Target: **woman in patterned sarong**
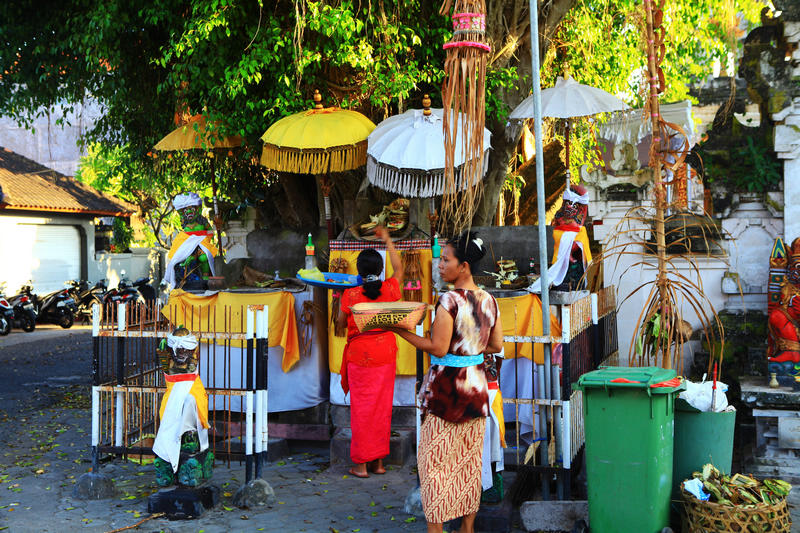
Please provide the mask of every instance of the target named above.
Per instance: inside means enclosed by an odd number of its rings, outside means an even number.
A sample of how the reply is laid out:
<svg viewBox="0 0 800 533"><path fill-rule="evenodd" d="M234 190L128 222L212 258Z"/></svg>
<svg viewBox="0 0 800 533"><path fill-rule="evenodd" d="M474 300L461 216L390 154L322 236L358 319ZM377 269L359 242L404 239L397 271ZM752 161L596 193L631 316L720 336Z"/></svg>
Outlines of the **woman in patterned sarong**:
<svg viewBox="0 0 800 533"><path fill-rule="evenodd" d="M357 271L364 281L362 286L345 290L341 295L340 309L337 321L341 327L347 326L347 343L344 350L340 373L343 391L350 394L350 416L352 435L350 453L354 465L350 470L351 475L361 478L369 477L367 467L370 463L374 474L384 474L383 458L389 454L390 448L391 421L396 364L397 343L394 334L381 330L372 330L361 333L356 326L350 307L357 303L372 301L383 302L400 300L403 277L402 262L386 230L379 226L375 234L383 239L393 270L393 276L384 282L380 278L385 262L380 253L371 248L363 250L357 258Z"/></svg>
<svg viewBox="0 0 800 533"><path fill-rule="evenodd" d="M489 293L477 287L471 275L486 252L483 243L471 232L465 232L459 238L449 241L442 252L439 268L442 280L454 284L454 289L443 294L439 299L430 338L418 336L408 331L395 328L389 328L416 347L431 354L431 365L420 390L420 402L423 419L420 432L418 459L422 503L428 525L428 533L442 532L444 522L463 516L460 533L473 533L476 514L480 505L482 456L485 418L488 414L488 388L483 366L483 353L499 353L502 348L502 330L497 302Z"/></svg>

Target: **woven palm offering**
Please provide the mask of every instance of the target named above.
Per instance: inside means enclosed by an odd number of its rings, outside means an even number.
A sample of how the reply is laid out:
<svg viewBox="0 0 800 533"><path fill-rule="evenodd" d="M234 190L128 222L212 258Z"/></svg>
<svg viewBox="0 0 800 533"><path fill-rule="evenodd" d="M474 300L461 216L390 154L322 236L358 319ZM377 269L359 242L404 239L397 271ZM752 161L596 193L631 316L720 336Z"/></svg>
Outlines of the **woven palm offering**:
<svg viewBox="0 0 800 533"><path fill-rule="evenodd" d="M703 483L703 490L709 494L709 500L703 501L688 492L685 485L689 481L682 482L682 493L685 512L686 529L691 533L721 532L740 533L756 532L763 533L789 533L791 529L791 518L788 511L786 498L792 486L783 480L773 479L759 480L743 474L725 475L708 463L702 471L693 473L693 477Z"/></svg>
<svg viewBox="0 0 800 533"><path fill-rule="evenodd" d="M427 303L399 301L394 302L365 302L354 304L351 308L356 325L361 332L377 328L390 327L398 327L406 329L412 329L423 320L427 307Z"/></svg>

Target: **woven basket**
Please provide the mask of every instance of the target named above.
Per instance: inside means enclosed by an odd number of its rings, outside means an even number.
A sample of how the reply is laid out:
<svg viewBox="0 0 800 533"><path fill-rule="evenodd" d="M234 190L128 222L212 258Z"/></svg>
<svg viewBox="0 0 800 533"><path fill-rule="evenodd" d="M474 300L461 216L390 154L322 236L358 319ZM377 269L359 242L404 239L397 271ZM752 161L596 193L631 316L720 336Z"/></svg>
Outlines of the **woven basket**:
<svg viewBox="0 0 800 533"><path fill-rule="evenodd" d="M702 501L684 491L683 497L686 514L686 522L690 533L748 533L752 532L767 533L791 533L791 519L785 498L776 504L770 505L763 503L750 506L729 506L706 501Z"/></svg>
<svg viewBox="0 0 800 533"><path fill-rule="evenodd" d="M427 303L397 301L395 302L365 302L354 304L351 308L356 325L361 332L376 328L385 327L398 327L406 329L413 329L424 318L427 307Z"/></svg>

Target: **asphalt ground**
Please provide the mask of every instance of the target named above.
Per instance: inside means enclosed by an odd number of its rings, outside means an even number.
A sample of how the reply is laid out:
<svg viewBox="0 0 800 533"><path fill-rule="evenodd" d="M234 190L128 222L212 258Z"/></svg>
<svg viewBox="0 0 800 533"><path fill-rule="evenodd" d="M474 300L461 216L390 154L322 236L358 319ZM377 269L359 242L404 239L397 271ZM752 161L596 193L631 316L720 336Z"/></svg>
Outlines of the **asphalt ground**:
<svg viewBox="0 0 800 533"><path fill-rule="evenodd" d="M29 532L62 532L69 531L108 532L145 521L129 531L166 532L314 532L327 533L362 532L426 532L424 521L403 512L404 500L417 481L413 466L390 468L385 475L359 479L347 474L347 466L330 468L328 443L290 442L289 455L267 465L263 477L275 490L276 502L270 507L241 510L232 504L234 494L244 481L244 464L217 462L212 482L220 488L221 503L197 520L175 521L148 518L147 497L156 490L152 466L112 459L101 463L101 472L113 478L117 494L111 499L96 501L76 500L71 493L79 476L90 471L90 396L91 334L87 327L76 326L69 330L44 326L29 334L17 330L0 339L0 480L0 531ZM800 489L790 494L795 531L800 532ZM517 523L514 532L523 531Z"/></svg>

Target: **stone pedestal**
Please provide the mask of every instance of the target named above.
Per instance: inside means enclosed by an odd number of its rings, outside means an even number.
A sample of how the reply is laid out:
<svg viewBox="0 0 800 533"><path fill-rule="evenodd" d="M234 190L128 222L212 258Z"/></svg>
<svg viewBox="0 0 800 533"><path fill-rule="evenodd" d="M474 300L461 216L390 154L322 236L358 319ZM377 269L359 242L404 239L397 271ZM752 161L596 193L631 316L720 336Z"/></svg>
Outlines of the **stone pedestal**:
<svg viewBox="0 0 800 533"><path fill-rule="evenodd" d="M415 456L416 435L414 429L392 429L392 433L390 439L390 452L388 456L384 458L384 464L403 466L411 459ZM345 464L351 464L350 451L350 445L352 438L352 430L348 427L346 428L337 428L331 440L330 449L330 465Z"/></svg>
<svg viewBox="0 0 800 533"><path fill-rule="evenodd" d="M219 488L213 485L206 485L196 488L184 488L180 487L167 490L161 490L148 497L148 513L165 513L168 519L192 519L200 517L204 511L213 508L219 501Z"/></svg>
<svg viewBox="0 0 800 533"><path fill-rule="evenodd" d="M390 446L390 455L384 459L383 463L402 466L415 457L416 449L416 408L412 406L394 406L392 412ZM350 444L352 437L350 426L350 406L331 405L331 420L334 427L334 434L331 440L330 453L331 464L347 464L351 463L350 454Z"/></svg>
<svg viewBox="0 0 800 533"><path fill-rule="evenodd" d="M755 421L756 439L751 456L743 466L743 471L754 474L758 477L777 477L794 484L800 483L800 393L785 387L774 389L769 387L767 378L761 377L742 378L741 385L741 401L751 409Z"/></svg>

